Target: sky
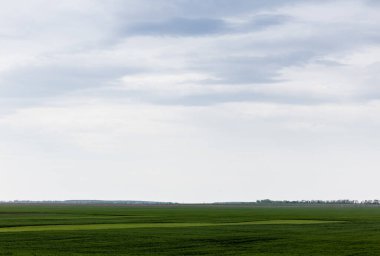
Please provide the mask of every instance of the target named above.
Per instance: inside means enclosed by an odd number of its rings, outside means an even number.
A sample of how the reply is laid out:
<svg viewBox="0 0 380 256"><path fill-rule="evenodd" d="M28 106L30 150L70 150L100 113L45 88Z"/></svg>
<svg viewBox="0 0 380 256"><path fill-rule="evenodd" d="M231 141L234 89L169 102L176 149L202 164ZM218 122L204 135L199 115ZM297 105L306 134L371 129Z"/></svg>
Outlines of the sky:
<svg viewBox="0 0 380 256"><path fill-rule="evenodd" d="M40 0L0 0L0 200L54 200L77 199L173 201L180 202L249 201L269 198L274 200L351 199L380 199L380 132L380 3L376 0L109 0L70 0L62 1Z"/></svg>

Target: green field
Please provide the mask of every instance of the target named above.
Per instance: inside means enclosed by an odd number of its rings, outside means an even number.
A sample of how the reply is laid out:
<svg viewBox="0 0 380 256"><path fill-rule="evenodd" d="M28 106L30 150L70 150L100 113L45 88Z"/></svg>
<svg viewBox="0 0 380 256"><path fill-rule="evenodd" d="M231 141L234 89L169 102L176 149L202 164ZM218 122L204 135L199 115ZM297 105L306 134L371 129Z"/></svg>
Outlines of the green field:
<svg viewBox="0 0 380 256"><path fill-rule="evenodd" d="M109 206L79 205L75 206L65 205L4 205L0 206L0 255L176 255L343 255L380 255L380 207L349 206L267 207L242 205L226 206L219 205L187 206L182 205L160 206Z"/></svg>

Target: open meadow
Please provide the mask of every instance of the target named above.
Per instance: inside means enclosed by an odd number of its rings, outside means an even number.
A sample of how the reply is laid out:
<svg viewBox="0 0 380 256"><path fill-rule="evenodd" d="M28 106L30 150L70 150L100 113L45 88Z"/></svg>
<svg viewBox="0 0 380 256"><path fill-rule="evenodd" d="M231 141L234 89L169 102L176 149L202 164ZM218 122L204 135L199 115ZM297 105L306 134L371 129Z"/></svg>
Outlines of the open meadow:
<svg viewBox="0 0 380 256"><path fill-rule="evenodd" d="M380 207L349 206L269 207L241 205L167 205L163 206L69 205L0 205L0 255L174 255L323 255L380 255Z"/></svg>

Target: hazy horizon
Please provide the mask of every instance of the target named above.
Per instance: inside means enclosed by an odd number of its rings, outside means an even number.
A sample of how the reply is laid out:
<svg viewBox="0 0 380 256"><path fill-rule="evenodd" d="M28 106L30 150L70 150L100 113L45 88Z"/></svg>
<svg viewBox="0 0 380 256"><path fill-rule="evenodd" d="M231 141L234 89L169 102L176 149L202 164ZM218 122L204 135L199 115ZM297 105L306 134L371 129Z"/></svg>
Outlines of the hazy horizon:
<svg viewBox="0 0 380 256"><path fill-rule="evenodd" d="M0 201L15 200L51 200L82 199L193 202L253 201L268 198L275 200L328 200L345 199L362 200L379 198L380 108L380 2L372 0L270 0L266 1L244 0L142 0L78 1L16 0L0 2Z"/></svg>

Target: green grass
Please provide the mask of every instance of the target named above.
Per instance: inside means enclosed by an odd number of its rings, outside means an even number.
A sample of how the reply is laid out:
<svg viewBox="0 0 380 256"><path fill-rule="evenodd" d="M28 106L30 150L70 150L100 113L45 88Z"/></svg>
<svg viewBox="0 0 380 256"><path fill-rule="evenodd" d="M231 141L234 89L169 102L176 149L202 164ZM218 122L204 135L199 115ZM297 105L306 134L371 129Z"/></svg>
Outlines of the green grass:
<svg viewBox="0 0 380 256"><path fill-rule="evenodd" d="M0 205L0 255L151 255L303 255L380 255L380 207L265 207L239 206L89 206L51 205L31 206L19 205Z"/></svg>
<svg viewBox="0 0 380 256"><path fill-rule="evenodd" d="M306 220L266 220L262 221L243 222L233 223L145 223L127 223L111 224L94 224L72 225L51 225L29 226L24 226L8 227L0 228L0 233L7 232L31 232L42 231L77 230L88 230L111 229L120 229L143 228L176 228L197 227L237 225L287 225L285 224L294 225L311 224L332 223L337 221Z"/></svg>

